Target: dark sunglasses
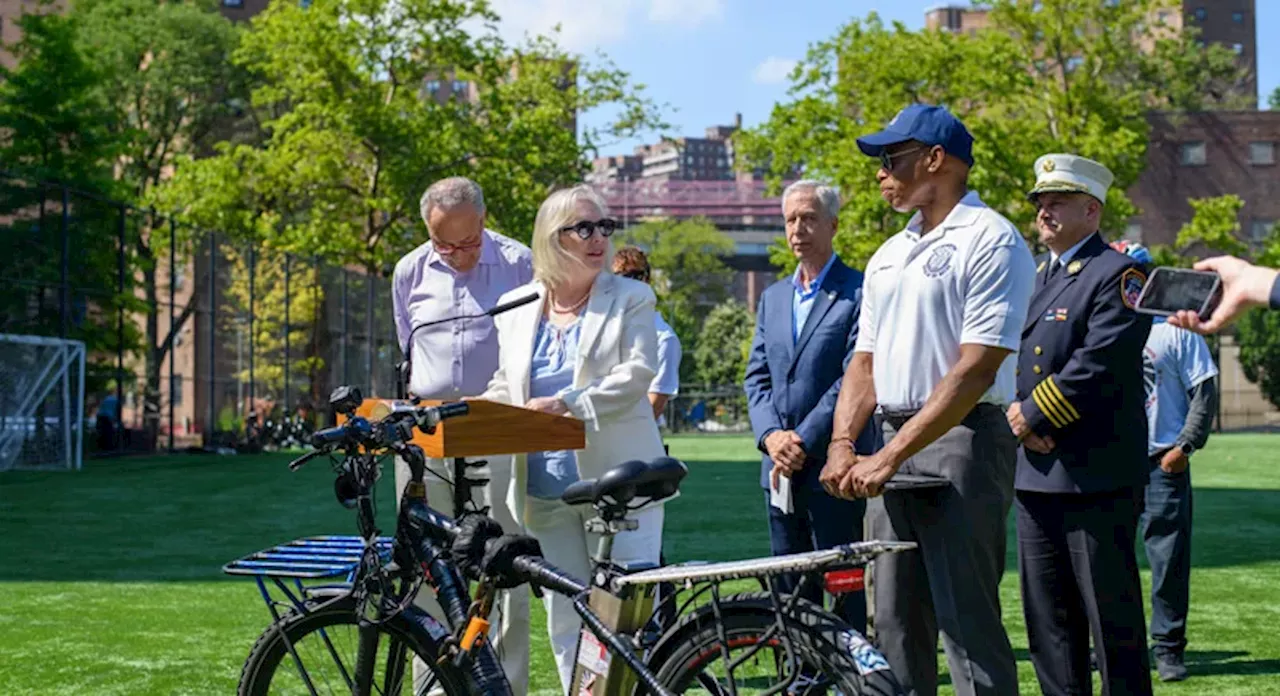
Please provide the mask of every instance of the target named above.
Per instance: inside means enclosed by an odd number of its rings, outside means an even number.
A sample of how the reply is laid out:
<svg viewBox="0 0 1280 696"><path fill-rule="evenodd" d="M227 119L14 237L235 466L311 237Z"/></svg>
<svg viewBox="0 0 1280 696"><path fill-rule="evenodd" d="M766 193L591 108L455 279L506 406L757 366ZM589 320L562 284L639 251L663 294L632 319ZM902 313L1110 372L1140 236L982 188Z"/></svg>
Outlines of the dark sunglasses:
<svg viewBox="0 0 1280 696"><path fill-rule="evenodd" d="M574 232L580 239L587 240L598 230L602 237L606 238L610 236L620 227L616 220L608 218L604 218L597 221L585 220L579 222L574 225L566 226L559 229L559 233Z"/></svg>
<svg viewBox="0 0 1280 696"><path fill-rule="evenodd" d="M642 270L634 270L618 274L624 277L644 282L648 282L649 278L649 273Z"/></svg>
<svg viewBox="0 0 1280 696"><path fill-rule="evenodd" d="M895 170L894 158L900 158L905 155L929 149L928 145L919 147L911 148L892 153L885 149L880 151L879 159L883 169L887 172L891 173ZM898 159L900 164L902 159Z"/></svg>

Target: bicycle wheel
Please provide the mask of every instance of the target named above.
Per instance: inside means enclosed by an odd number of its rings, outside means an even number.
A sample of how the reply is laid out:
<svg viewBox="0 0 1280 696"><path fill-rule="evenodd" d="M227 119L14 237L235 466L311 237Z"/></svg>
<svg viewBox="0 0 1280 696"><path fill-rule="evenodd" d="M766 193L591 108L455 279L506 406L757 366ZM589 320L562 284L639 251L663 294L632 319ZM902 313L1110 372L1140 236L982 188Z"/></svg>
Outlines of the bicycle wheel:
<svg viewBox="0 0 1280 696"><path fill-rule="evenodd" d="M756 694L777 691L778 687L790 684L781 694L836 694L868 696L898 696L904 692L885 660L862 635L835 616L806 600L798 600L794 608L783 616L785 631L775 630L776 618L768 594L750 593L721 600L719 622L709 604L689 614L657 643L648 664L665 687L676 693L703 694ZM722 648L721 626L727 642L727 651Z"/></svg>
<svg viewBox="0 0 1280 696"><path fill-rule="evenodd" d="M345 599L329 602L310 601L305 612L292 611L259 637L244 665L237 694L241 696L271 696L287 694L350 694L359 641L358 621L353 600ZM467 676L450 664L437 665L440 645L427 629L402 615L381 626L371 694L383 696L407 694L422 696L431 691L460 696L469 693ZM415 655L423 663L415 675L413 664ZM298 660L288 651L291 644Z"/></svg>

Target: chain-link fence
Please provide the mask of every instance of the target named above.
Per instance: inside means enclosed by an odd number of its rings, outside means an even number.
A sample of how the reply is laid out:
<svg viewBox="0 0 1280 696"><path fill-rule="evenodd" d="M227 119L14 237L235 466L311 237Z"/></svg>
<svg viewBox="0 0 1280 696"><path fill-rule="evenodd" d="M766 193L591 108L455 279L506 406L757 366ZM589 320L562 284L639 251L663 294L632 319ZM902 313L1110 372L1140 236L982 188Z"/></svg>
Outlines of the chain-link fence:
<svg viewBox="0 0 1280 696"><path fill-rule="evenodd" d="M329 391L338 384L356 384L367 395L394 396L398 352L387 278L313 258L267 252L215 231L192 229L171 218L56 183L0 175L0 227L5 243L0 258L0 333L62 337L84 341L87 353L85 417L93 435L86 440L86 453L180 449L191 446L251 447L272 441L270 429L313 427L328 416L325 404Z"/></svg>

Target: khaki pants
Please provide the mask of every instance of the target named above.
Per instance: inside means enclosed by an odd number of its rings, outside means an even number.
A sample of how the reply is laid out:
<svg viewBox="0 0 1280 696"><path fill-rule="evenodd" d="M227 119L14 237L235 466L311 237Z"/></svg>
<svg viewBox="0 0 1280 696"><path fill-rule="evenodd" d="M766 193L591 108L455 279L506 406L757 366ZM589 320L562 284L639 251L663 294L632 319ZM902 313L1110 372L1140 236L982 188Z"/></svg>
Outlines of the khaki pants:
<svg viewBox="0 0 1280 696"><path fill-rule="evenodd" d="M490 638L515 696L527 695L529 678L530 590L526 585L500 593L491 620ZM481 489L472 491L472 499L479 507L490 506L489 515L500 523L505 533L521 533L521 527L511 515L505 503L506 494L511 474L512 456L492 456L484 458L489 462L489 467L470 470L470 478L488 478L490 482ZM453 486L429 472L436 472L452 482L453 461L427 458L426 486L429 506L452 517L453 511ZM417 606L447 625L444 612L430 587L424 585L415 600ZM398 503L409 478L408 466L397 457L395 479ZM416 657L413 670L415 694L431 672ZM440 693L436 688L431 693Z"/></svg>

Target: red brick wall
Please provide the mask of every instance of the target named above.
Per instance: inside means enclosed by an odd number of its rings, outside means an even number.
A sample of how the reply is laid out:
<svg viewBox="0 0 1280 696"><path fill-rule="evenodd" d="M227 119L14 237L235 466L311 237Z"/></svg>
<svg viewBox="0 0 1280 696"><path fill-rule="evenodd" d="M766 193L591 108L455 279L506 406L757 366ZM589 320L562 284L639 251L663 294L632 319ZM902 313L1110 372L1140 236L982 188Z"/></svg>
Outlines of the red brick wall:
<svg viewBox="0 0 1280 696"><path fill-rule="evenodd" d="M1240 214L1242 238L1248 239L1254 220L1280 221L1280 164L1256 165L1250 161L1250 142L1273 142L1276 155L1280 159L1280 111L1241 111L1237 112L1208 112L1177 118L1158 113L1151 117L1152 130L1146 169L1129 194L1142 213L1133 221L1141 225L1142 240L1148 244L1172 244L1181 225L1190 220L1192 211L1187 199L1233 194L1240 196L1245 202ZM1205 165L1182 164L1183 144L1197 141L1205 143Z"/></svg>

